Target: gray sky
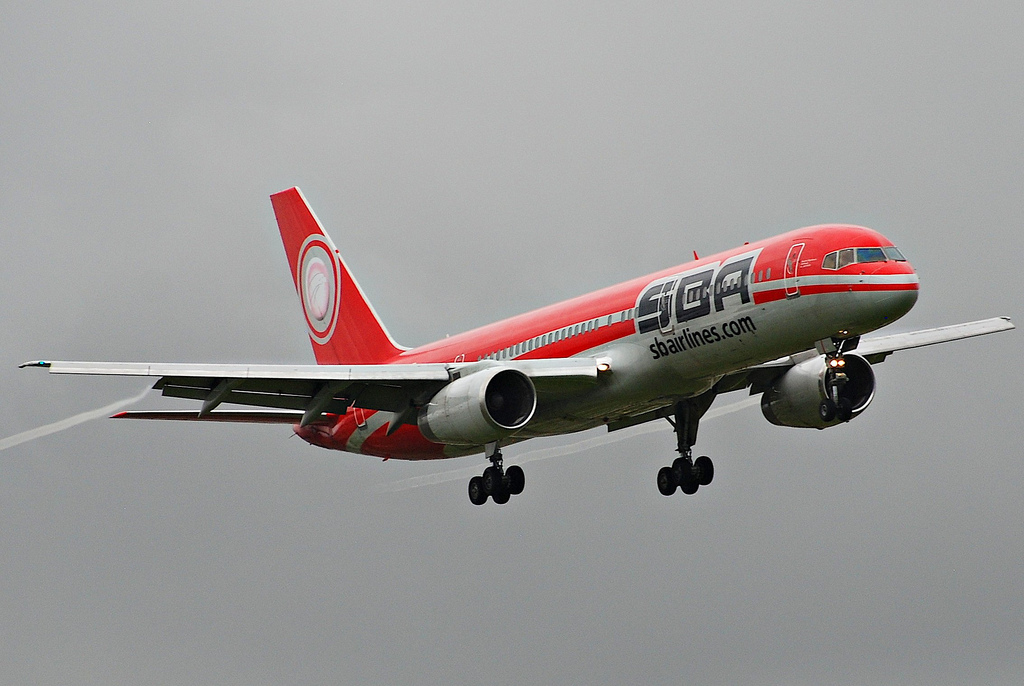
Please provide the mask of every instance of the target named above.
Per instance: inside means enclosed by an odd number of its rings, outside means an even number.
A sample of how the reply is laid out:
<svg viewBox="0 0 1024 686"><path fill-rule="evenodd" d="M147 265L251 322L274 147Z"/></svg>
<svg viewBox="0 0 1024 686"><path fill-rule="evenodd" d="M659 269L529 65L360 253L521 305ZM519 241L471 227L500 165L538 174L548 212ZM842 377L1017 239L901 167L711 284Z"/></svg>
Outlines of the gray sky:
<svg viewBox="0 0 1024 686"><path fill-rule="evenodd" d="M837 221L869 224L897 242L921 274L922 297L898 328L925 327L1019 312L1024 110L1020 3L790 3L780 10L746 3L516 4L375 2L267 4L5 3L0 24L0 391L0 438L135 394L138 380L61 378L14 368L27 359L304 362L313 360L267 195L295 184L303 189L397 339L414 345L708 253L808 224ZM703 425L698 448L716 459L716 482L693 498L659 496L654 474L674 456L671 429L570 456L528 464L526 492L505 507L472 507L463 480L399 493L380 492L394 481L483 462L478 458L423 464L388 462L309 447L284 428L96 422L0 452L0 671L10 683L150 684L371 683L1020 683L1024 676L1024 608L1020 332L895 355L879 367L876 401L855 423L820 432L772 427L753 408ZM554 438L507 450L506 457L554 444ZM168 407L155 393L138 407Z"/></svg>

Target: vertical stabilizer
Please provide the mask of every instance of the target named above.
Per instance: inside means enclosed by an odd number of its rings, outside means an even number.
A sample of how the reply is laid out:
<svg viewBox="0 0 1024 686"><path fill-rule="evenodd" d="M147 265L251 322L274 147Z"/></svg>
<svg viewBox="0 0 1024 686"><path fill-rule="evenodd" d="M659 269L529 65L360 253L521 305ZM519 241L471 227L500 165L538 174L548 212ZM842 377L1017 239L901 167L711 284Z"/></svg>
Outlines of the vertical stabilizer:
<svg viewBox="0 0 1024 686"><path fill-rule="evenodd" d="M318 364L370 364L387 362L404 350L393 341L320 223L297 187L271 195L271 199L315 355Z"/></svg>

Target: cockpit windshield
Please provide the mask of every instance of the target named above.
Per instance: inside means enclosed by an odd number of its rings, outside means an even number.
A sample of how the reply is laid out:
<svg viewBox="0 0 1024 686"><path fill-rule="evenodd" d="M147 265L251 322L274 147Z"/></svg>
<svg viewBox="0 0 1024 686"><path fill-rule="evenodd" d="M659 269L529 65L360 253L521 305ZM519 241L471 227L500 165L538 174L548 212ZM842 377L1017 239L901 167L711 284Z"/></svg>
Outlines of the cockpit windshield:
<svg viewBox="0 0 1024 686"><path fill-rule="evenodd" d="M885 262L887 259L881 248L856 248L856 263Z"/></svg>
<svg viewBox="0 0 1024 686"><path fill-rule="evenodd" d="M823 260L822 268L829 270L841 269L852 264L893 261L906 261L906 259L895 246L883 247L849 248L832 252L826 255Z"/></svg>

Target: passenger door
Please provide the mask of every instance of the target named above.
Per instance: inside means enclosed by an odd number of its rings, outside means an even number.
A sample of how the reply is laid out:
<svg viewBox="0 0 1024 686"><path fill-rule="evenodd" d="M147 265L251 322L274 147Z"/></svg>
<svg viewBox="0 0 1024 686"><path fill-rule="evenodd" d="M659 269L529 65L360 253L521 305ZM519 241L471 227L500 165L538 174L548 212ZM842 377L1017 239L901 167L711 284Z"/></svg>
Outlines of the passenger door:
<svg viewBox="0 0 1024 686"><path fill-rule="evenodd" d="M798 283L798 269L801 255L805 245L804 243L797 243L791 247L787 256L784 269L784 281L785 293L787 298L794 298L800 295Z"/></svg>

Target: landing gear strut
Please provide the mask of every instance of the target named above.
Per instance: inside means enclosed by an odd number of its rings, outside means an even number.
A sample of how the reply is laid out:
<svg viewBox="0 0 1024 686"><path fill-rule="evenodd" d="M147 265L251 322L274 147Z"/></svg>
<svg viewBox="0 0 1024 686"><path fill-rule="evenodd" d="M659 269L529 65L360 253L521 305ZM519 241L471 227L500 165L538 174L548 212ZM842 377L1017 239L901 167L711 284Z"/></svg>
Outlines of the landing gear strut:
<svg viewBox="0 0 1024 686"><path fill-rule="evenodd" d="M677 438L677 451L679 455L670 466L663 467L657 474L657 487L664 496L671 496L678 488L688 495L695 494L700 486L707 486L713 481L714 467L710 458L705 455L692 459L692 448L696 441L697 430L700 417L706 412L714 398L714 392L709 392L701 396L678 402L675 408L674 418L667 418L674 428Z"/></svg>
<svg viewBox="0 0 1024 686"><path fill-rule="evenodd" d="M824 381L826 397L819 406L819 415L822 421L830 422L837 418L843 422L848 422L852 417L852 406L849 398L843 396L842 392L849 379L845 371L846 362L843 356L844 352L856 348L859 337L851 339L834 340L830 350L825 346L826 371Z"/></svg>
<svg viewBox="0 0 1024 686"><path fill-rule="evenodd" d="M513 495L519 495L523 491L525 484L525 476L521 467L514 465L505 470L503 469L502 456L497 442L487 444L485 455L492 465L484 470L482 475L473 477L469 482L468 491L470 501L476 505L483 505L490 496L496 504L506 504Z"/></svg>

